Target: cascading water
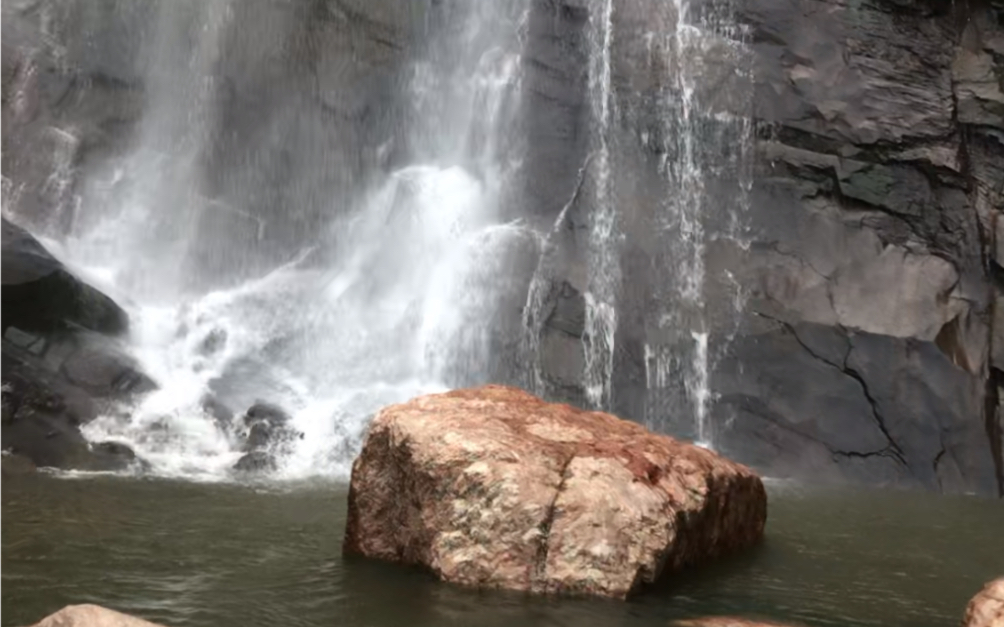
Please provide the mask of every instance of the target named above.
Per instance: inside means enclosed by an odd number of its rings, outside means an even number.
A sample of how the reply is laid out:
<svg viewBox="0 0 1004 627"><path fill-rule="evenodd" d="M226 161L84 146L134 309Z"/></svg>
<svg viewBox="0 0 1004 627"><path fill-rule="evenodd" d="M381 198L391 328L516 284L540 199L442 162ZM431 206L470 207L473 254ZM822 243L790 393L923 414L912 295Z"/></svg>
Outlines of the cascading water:
<svg viewBox="0 0 1004 627"><path fill-rule="evenodd" d="M291 251L288 262L256 279L205 293L186 289L179 275L200 211L213 211L214 202L201 196L202 160L213 130L212 99L219 93L213 65L223 46L234 8L227 0L186 3L162 2L149 76L152 94L137 149L102 180L93 180L81 211L87 219L58 249L65 260L125 300L132 316L134 353L160 387L127 411L105 415L85 427L91 439L125 441L160 474L207 478L224 478L242 452L230 424L213 409L222 404L239 412L260 398L290 410L295 428L304 434L279 461L282 476L345 475L369 417L380 407L424 392L487 381L503 264L512 251L537 242L533 234L517 224L499 224L498 205L519 158L510 131L517 112L521 26L526 7L471 1L450 7L446 35L434 41L411 67L407 96L412 105L407 136L413 162L386 175L349 211L333 211L322 246ZM100 211L101 203L116 207L117 211Z"/></svg>
<svg viewBox="0 0 1004 627"><path fill-rule="evenodd" d="M738 286L724 270L721 276L709 276L707 267L708 243L720 239L742 245L742 218L749 199L752 137L751 86L742 29L734 23L731 6L703 5L704 14L696 16L689 0L674 0L674 30L653 36L667 39L660 46L670 73L662 95L665 128L661 129L663 161L660 166L667 183L665 201L656 221L660 244L655 264L664 270L653 286L654 313L650 318L645 354L647 396L646 419L651 429L678 432L686 427L672 421L675 413L694 417L690 435L698 442L711 447L713 439L707 414L713 397L710 384L715 358L726 349L739 318L735 315L743 300ZM726 321L709 304L712 284L736 293L727 303ZM730 74L714 94L700 91L715 71Z"/></svg>
<svg viewBox="0 0 1004 627"><path fill-rule="evenodd" d="M611 70L611 51L613 43L613 0L601 0L594 3L590 16L590 103L595 122L593 129L594 158L592 162L593 206L589 221L588 281L585 295L586 307L583 339L585 358L584 387L587 401L597 409L609 409L611 401L615 343L617 324L617 295L620 281L618 215L611 174L611 127L613 101Z"/></svg>

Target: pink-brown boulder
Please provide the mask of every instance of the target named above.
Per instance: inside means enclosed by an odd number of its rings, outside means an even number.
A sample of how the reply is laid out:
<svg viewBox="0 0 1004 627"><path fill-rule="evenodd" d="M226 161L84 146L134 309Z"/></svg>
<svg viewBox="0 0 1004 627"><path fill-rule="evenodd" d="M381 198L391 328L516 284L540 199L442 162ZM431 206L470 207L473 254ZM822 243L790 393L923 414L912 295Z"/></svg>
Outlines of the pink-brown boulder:
<svg viewBox="0 0 1004 627"><path fill-rule="evenodd" d="M154 623L96 605L84 604L67 606L55 613L48 616L32 627L162 627Z"/></svg>
<svg viewBox="0 0 1004 627"><path fill-rule="evenodd" d="M962 627L1004 627L1004 577L988 582L981 591L971 599L966 609Z"/></svg>
<svg viewBox="0 0 1004 627"><path fill-rule="evenodd" d="M591 594L623 599L668 570L702 562L756 543L763 535L766 517L766 495L761 480L750 470L710 451L649 432L639 425L605 413L583 411L564 404L551 404L514 387L489 386L421 397L383 409L372 422L364 447L353 465L344 552L426 567L443 580L467 585L552 593Z"/></svg>

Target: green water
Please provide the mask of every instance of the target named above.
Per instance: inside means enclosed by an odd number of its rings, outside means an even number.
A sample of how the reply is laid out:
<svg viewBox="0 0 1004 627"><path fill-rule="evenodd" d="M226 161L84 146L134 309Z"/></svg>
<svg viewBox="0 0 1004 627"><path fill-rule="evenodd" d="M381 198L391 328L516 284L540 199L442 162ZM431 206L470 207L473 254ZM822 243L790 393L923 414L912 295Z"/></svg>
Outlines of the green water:
<svg viewBox="0 0 1004 627"><path fill-rule="evenodd" d="M39 475L4 478L2 497L2 625L25 625L69 603L98 603L176 627L216 627L266 625L371 627L480 626L665 626L670 619L710 614L742 614L820 625L910 627L957 626L967 600L991 577L1004 574L1004 501L907 493L810 491L791 487L772 486L766 542L753 551L707 568L680 573L632 602L537 598L520 594L472 591L436 582L422 572L364 560L343 560L339 552L345 517L346 488L335 485L262 486L206 485L108 477L70 480Z"/></svg>

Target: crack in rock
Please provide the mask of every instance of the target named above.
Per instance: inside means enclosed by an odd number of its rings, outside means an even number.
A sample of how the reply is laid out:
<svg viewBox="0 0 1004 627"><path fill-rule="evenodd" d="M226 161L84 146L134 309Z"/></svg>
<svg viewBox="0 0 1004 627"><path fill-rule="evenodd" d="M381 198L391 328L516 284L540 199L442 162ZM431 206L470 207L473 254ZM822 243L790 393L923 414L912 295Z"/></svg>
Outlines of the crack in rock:
<svg viewBox="0 0 1004 627"><path fill-rule="evenodd" d="M563 463L560 470L560 480L553 497L547 509L544 520L540 524L538 528L539 534L534 570L533 584L539 584L543 581L549 549L549 541L551 529L557 513L557 501L564 490L568 474L568 468L576 455L573 451Z"/></svg>
<svg viewBox="0 0 1004 627"><path fill-rule="evenodd" d="M843 364L838 364L820 355L804 342L792 324L771 315L758 312L757 315L776 322L786 329L800 346L811 356L821 362L837 370L857 382L872 412L873 417L878 427L889 443L886 449L870 453L860 453L836 451L830 450L836 455L856 457L867 457L877 455L883 455L891 457L904 466L908 466L905 456L902 450L892 437L878 408L877 403L861 374L849 366L848 362L852 348L849 342L847 351L843 357Z"/></svg>
<svg viewBox="0 0 1004 627"><path fill-rule="evenodd" d="M885 423L884 419L878 409L877 402L871 394L869 389L863 377L855 370L846 365L849 354L844 359L844 367L842 370L845 374L855 380L859 384L866 399L872 411L873 418L881 431L888 440L891 454L903 465L907 466L906 458L902 450L892 437Z"/></svg>
<svg viewBox="0 0 1004 627"><path fill-rule="evenodd" d="M939 487L939 490L943 491L943 488L940 476L938 474L938 470L939 464L946 453L946 449L942 440L940 450L934 458L932 464L932 468Z"/></svg>

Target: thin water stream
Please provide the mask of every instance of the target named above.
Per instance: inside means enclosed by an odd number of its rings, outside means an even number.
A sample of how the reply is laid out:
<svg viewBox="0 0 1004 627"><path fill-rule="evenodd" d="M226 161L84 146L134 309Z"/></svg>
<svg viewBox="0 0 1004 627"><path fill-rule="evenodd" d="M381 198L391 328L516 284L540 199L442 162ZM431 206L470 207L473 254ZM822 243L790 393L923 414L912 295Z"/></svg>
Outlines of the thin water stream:
<svg viewBox="0 0 1004 627"><path fill-rule="evenodd" d="M345 520L346 487L331 483L240 485L97 477L67 480L43 475L5 477L2 498L2 625L26 625L66 604L88 602L104 604L176 627L219 627L263 625L374 627L518 626L665 627L670 619L710 614L739 614L792 621L820 627L951 627L958 623L967 600L990 578L1004 572L1004 504L998 501L913 493L804 490L795 486L772 485L767 540L757 549L709 567L677 574L630 603L544 598L497 592L478 592L436 582L422 572L364 560L342 560L340 546Z"/></svg>

